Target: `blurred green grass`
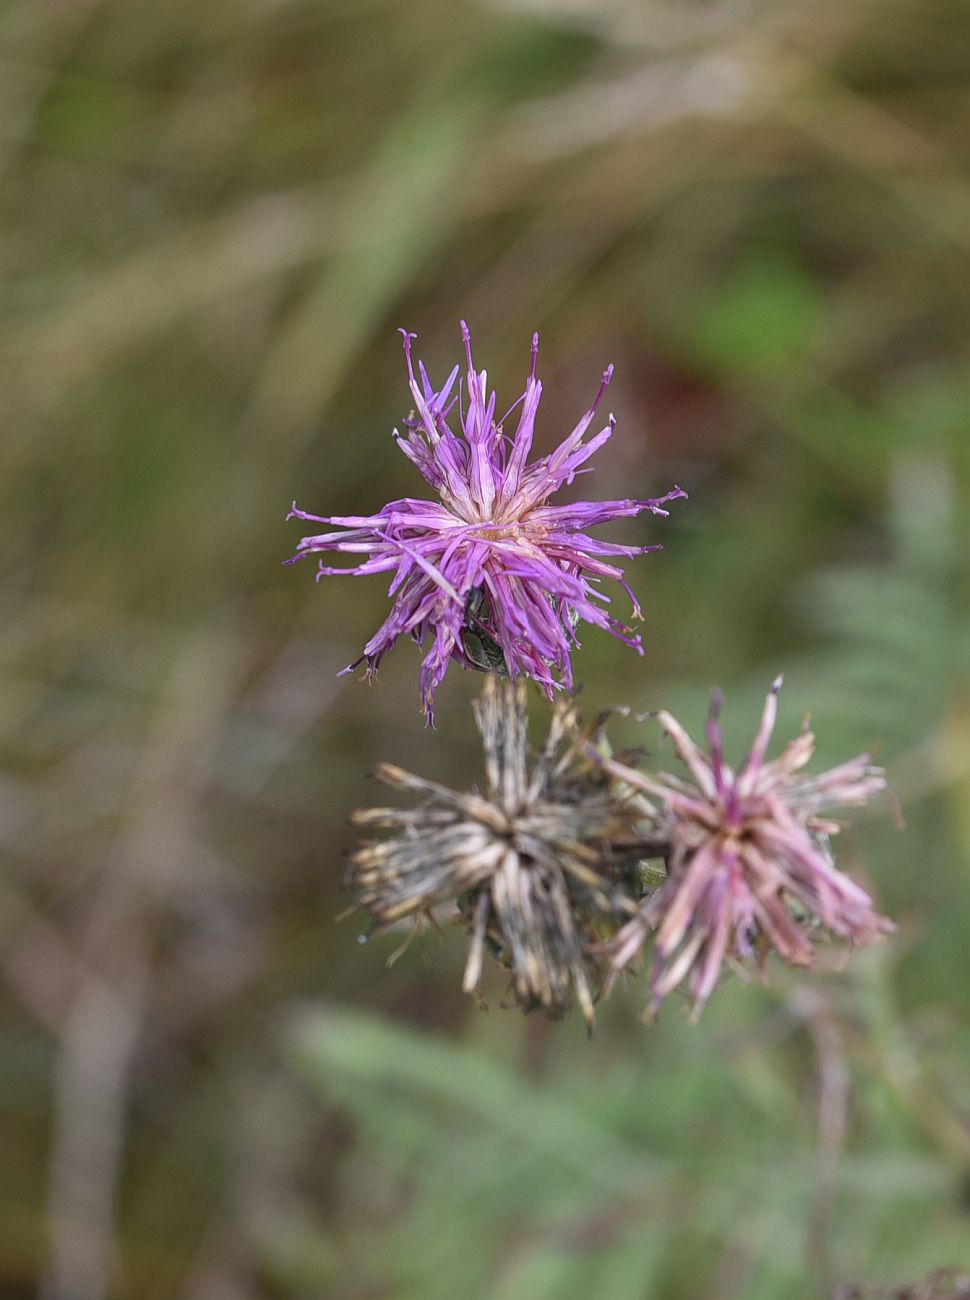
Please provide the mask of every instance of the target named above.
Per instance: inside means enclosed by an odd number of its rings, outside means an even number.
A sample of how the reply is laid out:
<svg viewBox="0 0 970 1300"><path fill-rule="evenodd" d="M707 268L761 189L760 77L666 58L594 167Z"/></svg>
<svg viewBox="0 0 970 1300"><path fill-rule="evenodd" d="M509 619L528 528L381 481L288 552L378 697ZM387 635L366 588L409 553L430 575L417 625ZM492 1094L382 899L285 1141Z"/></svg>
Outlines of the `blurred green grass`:
<svg viewBox="0 0 970 1300"><path fill-rule="evenodd" d="M970 19L953 1L678 5L669 0L252 1L126 5L117 0L48 0L0 8L0 126L3 640L0 646L0 1151L0 1294L58 1299L438 1296L806 1298L847 1280L909 1281L944 1263L970 1265L968 949L963 935L970 902L970 370ZM687 486L692 498L666 522L629 526L626 537L665 543L632 576L646 613L644 661L591 633L579 664L589 705L669 706L696 725L715 682L725 688L728 742L741 746L766 683L784 668L783 724L812 709L824 763L878 741L908 823L859 818L845 837L846 865L866 871L901 932L884 950L796 982L773 968L768 992L728 984L694 1030L672 1009L656 1029L638 1025L639 990L618 990L594 1038L505 1012L496 974L486 1015L459 996L460 944L425 942L384 970L395 938L358 945L356 923L335 924L348 809L373 797L366 771L380 757L455 780L478 779L469 675L446 683L434 735L420 725L414 647L400 645L371 689L335 676L382 617L382 585L278 568L298 533L282 519L291 498L322 512L369 510L418 486L389 435L408 407L396 326L412 327L433 374L454 363L462 314L501 394L515 395L535 327L542 333L543 446L576 417L611 359L618 435L598 461L595 496Z"/></svg>

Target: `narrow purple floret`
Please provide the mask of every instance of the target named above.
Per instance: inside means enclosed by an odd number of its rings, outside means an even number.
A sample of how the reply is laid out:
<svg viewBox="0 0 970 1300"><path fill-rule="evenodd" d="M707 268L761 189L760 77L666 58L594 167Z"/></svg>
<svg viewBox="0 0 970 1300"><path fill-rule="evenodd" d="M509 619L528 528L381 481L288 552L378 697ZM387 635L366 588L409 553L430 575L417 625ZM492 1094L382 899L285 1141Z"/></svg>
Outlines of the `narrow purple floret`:
<svg viewBox="0 0 970 1300"><path fill-rule="evenodd" d="M367 516L316 516L293 506L288 517L334 525L341 530L302 538L290 563L311 552L345 552L365 557L353 567L320 566L318 575L390 573L391 614L345 672L366 660L368 676L375 674L386 651L405 633L429 648L421 669L421 695L429 721L433 719L433 698L453 659L467 668L484 668L483 647L488 650L499 672L534 678L549 697L557 687L573 688L571 651L579 645L576 629L580 621L602 628L642 654L641 637L607 611L609 599L597 586L604 577L618 582L632 601L634 618L642 617L639 606L615 559L657 550L659 546L629 546L597 540L586 529L645 511L666 517L665 503L687 494L677 486L660 498L550 505L548 501L610 437L615 426L611 415L600 431L584 441L613 373L607 368L595 400L568 437L550 455L528 462L543 384L535 377L539 335L533 335L530 372L521 398L515 433L509 437L495 417L496 395L487 391L486 372L474 370L469 330L461 323L467 367L465 400L460 401L457 364L437 391L420 361L416 377L410 349L415 335L401 330L414 409L396 437L400 448L438 495L438 501L404 497Z"/></svg>

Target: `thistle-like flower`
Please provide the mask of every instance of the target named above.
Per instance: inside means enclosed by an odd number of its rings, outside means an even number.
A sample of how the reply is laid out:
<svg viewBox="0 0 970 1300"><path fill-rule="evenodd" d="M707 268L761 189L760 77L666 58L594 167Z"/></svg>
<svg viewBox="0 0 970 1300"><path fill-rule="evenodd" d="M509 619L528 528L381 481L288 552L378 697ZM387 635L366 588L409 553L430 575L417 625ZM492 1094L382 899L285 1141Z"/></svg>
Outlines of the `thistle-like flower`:
<svg viewBox="0 0 970 1300"><path fill-rule="evenodd" d="M651 801L658 835L669 840L668 877L606 946L613 977L639 953L650 933L656 931L649 1012L655 1014L664 996L687 979L697 1017L716 984L725 961L744 963L758 955L761 964L772 946L785 961L797 966L809 966L814 958L813 930L821 929L858 947L893 929L892 923L877 913L868 894L835 866L828 844L840 825L819 815L825 807L862 804L885 787L884 773L864 754L815 777L799 775L814 751L814 736L806 727L773 762L764 759L776 719L781 676L772 685L750 754L736 772L725 763L718 717L719 700L715 695L707 728L711 754L704 754L670 713L661 712L658 719L690 773L690 781L668 774L646 775L608 758L599 758L605 770Z"/></svg>
<svg viewBox="0 0 970 1300"><path fill-rule="evenodd" d="M461 793L382 763L376 773L388 785L423 799L415 809L371 808L353 814L356 826L389 834L365 842L351 857L348 880L357 903L381 928L454 900L472 935L462 988L473 993L479 982L486 949L510 970L515 997L526 1010L539 1004L553 1017L565 1012L574 997L588 1023L592 1022L594 996L603 964L588 955L591 947L636 912L634 879L639 861L658 852L641 832L642 800L617 786L585 753L598 739L602 719L583 729L574 702L562 696L555 703L549 734L529 769L525 681L503 682L489 674L475 712L484 747L486 780L484 793Z"/></svg>
<svg viewBox="0 0 970 1300"><path fill-rule="evenodd" d="M592 406L555 451L528 464L542 387L535 374L539 335L533 336L531 369L522 395L503 419L495 420L496 396L487 390L486 372L474 370L468 327L461 322L467 364L465 409L454 391L460 368L456 365L440 389L435 390L422 363L416 378L411 357L412 334L402 331L413 410L397 443L441 499L404 498L387 504L376 515L319 517L292 506L290 517L337 526L340 530L302 538L290 563L309 553L334 551L365 556L354 568L331 567L321 561L317 575L391 573L392 611L347 672L366 660L368 675L374 676L383 656L402 634L431 644L420 671L422 700L430 722L434 695L453 659L470 668L534 678L550 698L556 686L573 687L571 652L578 644L576 625L582 621L604 629L642 654L641 638L608 611L609 598L598 589L602 578L617 581L631 598L635 619L642 613L615 557L631 557L660 547L611 544L588 535L586 528L646 511L665 516L664 503L687 494L677 487L658 499L630 499L549 506L548 501L613 434L614 419L587 441L583 441L613 373L609 366ZM515 434L509 438L503 423L520 406ZM457 407L460 435L451 429Z"/></svg>

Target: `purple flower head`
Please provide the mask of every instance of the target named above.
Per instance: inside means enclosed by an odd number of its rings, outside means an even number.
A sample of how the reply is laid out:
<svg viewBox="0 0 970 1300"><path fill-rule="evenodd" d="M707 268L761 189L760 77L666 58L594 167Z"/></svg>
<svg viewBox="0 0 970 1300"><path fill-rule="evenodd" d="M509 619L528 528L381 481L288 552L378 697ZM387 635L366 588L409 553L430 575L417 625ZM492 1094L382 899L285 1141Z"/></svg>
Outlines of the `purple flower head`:
<svg viewBox="0 0 970 1300"><path fill-rule="evenodd" d="M667 774L644 775L610 759L600 759L605 768L654 802L657 827L670 844L667 879L608 944L614 975L637 955L651 931L656 931L650 1011L655 1014L663 998L686 979L698 1014L716 985L724 962L763 962L770 947L791 965L810 966L814 956L811 930L819 928L855 945L865 945L894 927L876 912L870 896L835 866L827 842L841 827L819 815L826 806L862 804L885 787L884 773L864 754L813 778L799 774L814 753L815 739L806 726L774 761L764 759L776 718L781 676L771 686L751 752L736 772L725 763L718 715L720 700L715 694L707 727L710 754L703 753L673 716L661 711L659 720L688 769L690 780Z"/></svg>
<svg viewBox="0 0 970 1300"><path fill-rule="evenodd" d="M465 666L535 679L550 698L556 686L573 687L571 652L578 645L577 624L584 621L605 630L643 654L639 636L608 612L609 597L598 589L602 578L618 581L633 602L634 618L642 613L615 560L660 548L656 546L626 546L594 539L586 529L645 511L665 516L664 503L687 494L677 486L661 498L549 505L548 501L612 435L613 416L597 434L584 441L613 372L609 366L593 404L566 439L550 454L528 463L542 387L535 374L539 335L533 336L531 369L523 393L504 417L496 420L496 395L487 391L486 372L474 370L468 327L461 322L467 365L464 398L457 364L437 391L420 361L416 377L411 356L412 335L402 330L413 408L397 444L439 496L437 500L406 498L391 502L374 515L321 517L293 507L289 517L326 523L342 530L302 538L292 562L311 552L344 552L364 557L356 566L343 568L320 563L318 575L391 573L392 611L347 672L366 659L368 676L375 674L386 651L405 633L429 647L421 669L421 695L430 722L434 695L453 659ZM503 425L519 407L515 433L507 435Z"/></svg>

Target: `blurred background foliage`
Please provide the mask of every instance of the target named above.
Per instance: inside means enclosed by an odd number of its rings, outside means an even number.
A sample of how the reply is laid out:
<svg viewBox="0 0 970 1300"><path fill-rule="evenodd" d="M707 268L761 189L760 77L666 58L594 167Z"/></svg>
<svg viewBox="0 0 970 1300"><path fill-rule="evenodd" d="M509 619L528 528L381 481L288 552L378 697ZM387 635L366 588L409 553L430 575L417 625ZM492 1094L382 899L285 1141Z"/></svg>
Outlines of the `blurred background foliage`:
<svg viewBox="0 0 970 1300"><path fill-rule="evenodd" d="M0 681L0 1294L12 1300L394 1298L800 1300L857 1281L899 1283L970 1259L970 605L967 569L970 456L970 15L954 0L156 0L10 0L0 7L2 546ZM668 521L631 524L617 536L666 544L631 577L646 610L644 660L591 633L579 659L588 705L669 706L696 727L712 684L725 688L730 743L748 739L765 685L783 667L785 727L811 706L825 763L878 742L908 823L900 833L883 810L853 820L842 854L901 924L892 943L804 979L771 968L768 990L728 983L693 1029L674 1004L647 1030L636 985L616 991L594 1035L501 1010L503 978L492 973L487 1014L460 996L461 936L423 938L387 970L396 935L359 945L360 922L336 923L348 809L375 797L366 771L379 757L471 784L480 770L468 704L479 682L456 671L441 692L437 733L422 729L413 645L400 645L371 689L336 675L382 617L381 581L313 582L312 568L279 569L299 531L282 520L291 498L320 513L369 511L420 486L389 434L409 408L396 326L410 326L434 375L457 360L461 314L502 395L520 391L532 329L542 332L543 447L569 428L612 359L618 436L600 457L589 495L655 495L679 480L691 494Z"/></svg>

